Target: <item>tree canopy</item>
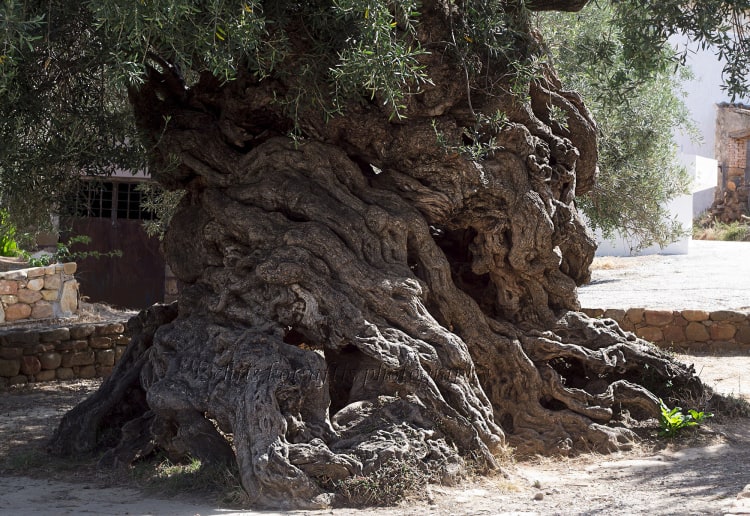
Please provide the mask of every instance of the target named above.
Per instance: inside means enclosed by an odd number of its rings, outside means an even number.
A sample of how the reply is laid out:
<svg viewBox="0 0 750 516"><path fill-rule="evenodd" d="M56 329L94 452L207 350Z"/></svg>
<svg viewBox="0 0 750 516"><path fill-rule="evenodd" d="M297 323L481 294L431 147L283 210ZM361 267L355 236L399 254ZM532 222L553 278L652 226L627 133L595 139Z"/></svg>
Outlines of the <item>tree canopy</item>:
<svg viewBox="0 0 750 516"><path fill-rule="evenodd" d="M65 187L78 172L105 174L115 169L142 169L146 150L135 132L127 101L127 89L139 88L149 76L169 68L178 71L187 88L208 75L221 82L248 73L271 80L283 77L283 88L268 87L276 102L286 107L288 129L303 137L314 133L311 120L344 113L348 102L382 102L390 117L408 116L409 98L431 79L419 57L432 52L460 59L466 77L456 77L457 83L466 81L468 76L481 77L486 56L500 55L520 78L534 76L533 58L519 47L526 10L578 10L587 2L482 2L466 0L445 5L456 12L449 40L432 42L429 48L418 39L420 4L414 0L387 1L345 0L330 2L249 2L146 0L128 4L117 1L71 3L6 0L0 8L0 31L4 35L0 56L0 104L2 148L0 152L0 198L16 220L45 219L45 207L54 207ZM684 32L726 59L724 74L727 91L734 96L748 90L748 46L745 28L747 1L647 2L625 0L611 2L620 60L629 64L597 83L614 97L643 78L663 75L680 57L663 52L670 35ZM613 48L598 47L602 53L580 66L587 71ZM467 96L481 86L467 83ZM569 70L570 63L559 64Z"/></svg>
<svg viewBox="0 0 750 516"><path fill-rule="evenodd" d="M615 24L614 11L610 5L589 4L581 13L549 13L539 16L538 22L548 48L552 63L566 86L581 93L597 122L599 133L599 175L592 191L576 200L594 228L600 228L607 238L616 231L628 240L632 248L638 249L657 244L663 247L681 237L686 230L672 218L667 207L669 201L688 192L690 178L679 162L673 136L676 130L695 132L686 107L681 99L681 82L690 72L679 65L679 57L669 46L660 49L661 61L675 65L645 74L626 57L627 41L621 28Z"/></svg>

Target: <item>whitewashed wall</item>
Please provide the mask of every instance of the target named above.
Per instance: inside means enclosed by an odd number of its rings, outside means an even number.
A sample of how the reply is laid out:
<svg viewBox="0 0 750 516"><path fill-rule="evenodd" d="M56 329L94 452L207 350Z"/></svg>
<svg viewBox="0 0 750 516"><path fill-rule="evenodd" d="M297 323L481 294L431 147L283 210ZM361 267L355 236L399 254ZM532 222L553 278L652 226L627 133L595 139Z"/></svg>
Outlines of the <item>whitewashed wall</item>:
<svg viewBox="0 0 750 516"><path fill-rule="evenodd" d="M700 141L694 141L688 134L678 131L673 135L680 154L679 160L693 177L691 195L682 196L669 203L669 208L688 234L691 230L693 220L712 205L717 182L717 164L715 154L716 104L732 101L722 88L722 72L723 64L710 49L700 50L697 45L684 36L675 36L670 41L677 50L688 49L686 62L695 77L683 84L684 92L684 101L697 128L700 135ZM599 245L597 256L630 256L635 245L621 237L610 240L604 239L600 232L594 232ZM662 249L655 245L645 249L636 254L688 254L689 236ZM750 98L737 98L734 102L750 104Z"/></svg>
<svg viewBox="0 0 750 516"><path fill-rule="evenodd" d="M668 209L681 225L686 234L683 238L671 244L664 248L654 245L635 253L634 249L638 243L631 241L619 235L612 239L605 239L599 230L594 232L598 245L596 256L623 256L657 254L687 254L689 250L689 243L693 219L708 208L712 202L717 179L716 171L717 167L716 160L695 155L691 156L684 155L679 159L693 179L690 194L680 196L668 203Z"/></svg>
<svg viewBox="0 0 750 516"><path fill-rule="evenodd" d="M732 101L721 87L723 62L719 60L711 49L699 50L698 45L684 36L675 36L669 40L675 48L679 50L688 49L686 63L693 72L694 78L685 82L683 86L685 93L684 101L702 137L701 142L693 142L687 134L679 133L675 134L675 140L682 154L704 156L710 158L715 158L716 104ZM750 104L750 97L734 99L736 103Z"/></svg>

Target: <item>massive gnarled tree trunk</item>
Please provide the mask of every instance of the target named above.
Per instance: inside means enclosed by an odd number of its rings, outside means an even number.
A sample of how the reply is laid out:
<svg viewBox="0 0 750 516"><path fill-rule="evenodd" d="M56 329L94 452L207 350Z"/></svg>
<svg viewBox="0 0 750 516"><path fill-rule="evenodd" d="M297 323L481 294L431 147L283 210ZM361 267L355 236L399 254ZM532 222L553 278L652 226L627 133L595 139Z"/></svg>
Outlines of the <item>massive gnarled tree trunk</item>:
<svg viewBox="0 0 750 516"><path fill-rule="evenodd" d="M325 506L333 500L329 482L371 472L393 461L416 459L449 480L459 475L467 456L494 470L497 454L509 446L523 454L619 450L633 441L622 414L641 419L658 415L658 396L702 386L688 369L606 320L593 320L578 312L576 285L586 281L595 246L576 213L575 197L591 189L596 175L596 127L576 93L564 91L551 70L542 68L519 96L517 78L499 65L468 81L460 62L434 49L422 59L434 84L408 99L404 119L393 119L375 98L327 121L302 114L303 139L288 138L291 123L273 93L296 87L293 74L257 80L247 75L222 85L207 75L188 89L167 64L130 97L143 128L153 135L158 153L155 175L162 184L187 190L164 242L169 265L182 283L178 308L157 306L137 317L132 345L102 389L64 418L49 448L63 455L109 446L102 463L129 463L158 447L176 459L190 455L207 462L237 461L244 487L258 505L281 507ZM449 39L451 14L425 1L418 35L425 43ZM494 122L479 113L505 115ZM102 435L117 436L118 442L105 441Z"/></svg>

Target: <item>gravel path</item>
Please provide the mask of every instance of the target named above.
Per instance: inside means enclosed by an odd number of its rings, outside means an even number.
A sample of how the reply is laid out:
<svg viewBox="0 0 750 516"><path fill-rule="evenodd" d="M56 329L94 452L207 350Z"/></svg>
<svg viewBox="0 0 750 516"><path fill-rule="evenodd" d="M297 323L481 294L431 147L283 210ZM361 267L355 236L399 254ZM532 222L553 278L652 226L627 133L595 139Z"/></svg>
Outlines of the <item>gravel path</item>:
<svg viewBox="0 0 750 516"><path fill-rule="evenodd" d="M687 255L654 255L638 257L597 257L593 263L592 282L578 289L582 308L616 308L620 309L637 308L670 309L733 310L750 311L750 242L729 242L692 240Z"/></svg>

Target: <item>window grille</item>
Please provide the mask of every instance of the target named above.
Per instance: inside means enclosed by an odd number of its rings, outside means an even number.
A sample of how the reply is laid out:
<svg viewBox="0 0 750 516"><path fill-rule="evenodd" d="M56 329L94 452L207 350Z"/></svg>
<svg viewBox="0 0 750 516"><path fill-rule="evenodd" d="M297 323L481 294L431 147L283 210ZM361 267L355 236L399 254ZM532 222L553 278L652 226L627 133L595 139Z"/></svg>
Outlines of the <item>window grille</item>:
<svg viewBox="0 0 750 516"><path fill-rule="evenodd" d="M102 181L84 181L80 187L72 204L67 211L74 216L78 217L106 219L149 220L153 219L153 213L142 208L141 204L142 192L137 188L139 183Z"/></svg>

